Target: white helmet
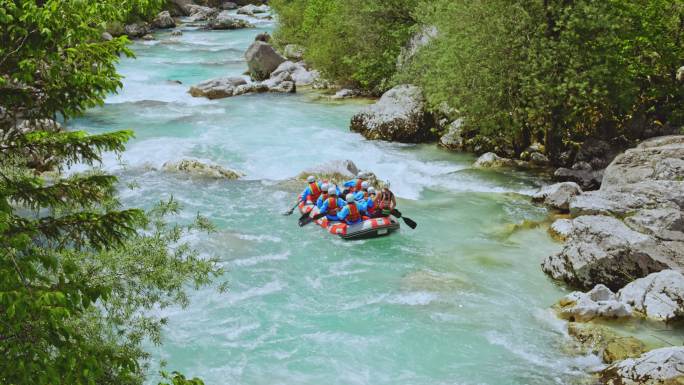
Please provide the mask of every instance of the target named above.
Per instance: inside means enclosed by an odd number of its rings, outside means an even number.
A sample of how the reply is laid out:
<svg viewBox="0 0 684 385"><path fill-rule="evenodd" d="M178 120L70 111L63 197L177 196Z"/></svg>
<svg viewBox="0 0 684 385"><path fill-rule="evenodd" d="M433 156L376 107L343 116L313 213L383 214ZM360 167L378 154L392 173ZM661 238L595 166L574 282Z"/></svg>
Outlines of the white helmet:
<svg viewBox="0 0 684 385"><path fill-rule="evenodd" d="M336 195L337 193L337 189L333 186L328 189L328 194L331 195Z"/></svg>
<svg viewBox="0 0 684 385"><path fill-rule="evenodd" d="M321 187L322 192L323 191L327 191L329 188L329 184L327 183L323 183Z"/></svg>
<svg viewBox="0 0 684 385"><path fill-rule="evenodd" d="M357 177L358 178L362 180L368 179L367 178L367 173L364 171L359 171Z"/></svg>
<svg viewBox="0 0 684 385"><path fill-rule="evenodd" d="M310 183L314 183L316 180L315 176L311 175L307 178L307 182Z"/></svg>
<svg viewBox="0 0 684 385"><path fill-rule="evenodd" d="M363 190L367 190L370 186L370 185L367 181L363 181L361 185L361 186Z"/></svg>
<svg viewBox="0 0 684 385"><path fill-rule="evenodd" d="M371 186L371 187L368 188L368 193L371 194L376 194L376 192L375 188Z"/></svg>
<svg viewBox="0 0 684 385"><path fill-rule="evenodd" d="M352 203L355 202L355 198L354 194L350 193L346 195L346 200L348 203Z"/></svg>

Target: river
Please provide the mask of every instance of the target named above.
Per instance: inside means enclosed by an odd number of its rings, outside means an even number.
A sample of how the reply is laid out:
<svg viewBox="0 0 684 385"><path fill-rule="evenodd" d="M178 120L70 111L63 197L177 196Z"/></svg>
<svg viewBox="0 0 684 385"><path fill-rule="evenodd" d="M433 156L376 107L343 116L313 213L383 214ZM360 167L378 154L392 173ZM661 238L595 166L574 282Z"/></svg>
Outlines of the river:
<svg viewBox="0 0 684 385"><path fill-rule="evenodd" d="M528 195L539 187L539 178L522 173L472 170L473 156L446 152L433 145L408 145L369 141L348 130L349 120L367 101L333 102L310 90L292 94L248 95L212 101L188 95L189 85L218 76L237 76L247 70L242 55L256 34L274 26L264 21L255 29L232 31L204 31L185 25L182 36L172 37L168 31L156 33L157 41L133 43L137 59L123 59L118 68L125 77L123 90L72 123L72 127L98 133L131 127L137 133L120 162L109 156L103 167L119 176L123 183L136 182L138 187L121 191L125 204L147 207L172 195L185 206L180 221L192 219L199 211L218 226L217 232L191 240L204 254L218 256L226 269L227 293L208 288L193 293L189 308L163 310L168 320L162 347L151 346L153 369L163 359L170 369L203 378L207 384L540 384L570 384L586 379L586 369L599 364L596 356L567 356L562 348L567 341L564 324L548 308L566 292L540 272L541 258L560 249L541 226L514 230L517 224L545 219L547 211L530 203ZM381 239L347 242L332 236L315 226L297 227L296 216L281 216L291 205L295 195L278 183L320 163L345 158L391 182L403 213L420 224L415 231L405 226L396 234ZM247 177L237 181L203 181L157 171L165 161L194 158L243 171Z"/></svg>

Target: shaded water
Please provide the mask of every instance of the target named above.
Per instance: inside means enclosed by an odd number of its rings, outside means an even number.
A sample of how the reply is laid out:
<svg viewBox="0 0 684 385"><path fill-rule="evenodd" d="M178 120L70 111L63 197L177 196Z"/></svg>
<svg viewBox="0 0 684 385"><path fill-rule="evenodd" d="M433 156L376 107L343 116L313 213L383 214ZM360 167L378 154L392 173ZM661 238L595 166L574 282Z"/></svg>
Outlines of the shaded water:
<svg viewBox="0 0 684 385"><path fill-rule="evenodd" d="M123 90L73 124L92 133L131 127L138 133L123 156L124 168L111 158L105 165L125 182L136 181L141 187L123 192L125 203L146 207L172 195L184 205L184 220L199 212L216 222L218 232L195 240L202 252L220 257L227 270L228 294L206 289L194 294L189 308L164 311L169 320L163 347L152 347L154 361L167 360L170 369L201 377L209 384L563 384L584 378L584 370L597 364L596 357L569 357L562 352L566 326L547 310L564 292L545 277L538 266L543 257L560 249L541 228L511 232L514 224L545 219L547 213L524 196L539 187L533 176L471 170L472 156L448 153L430 145L406 145L368 141L348 130L349 119L364 102L329 102L312 91L289 95L251 95L212 101L190 97L188 86L213 77L242 74L246 67L241 55L255 35L271 25L263 24L256 30L210 32L186 28L180 38L159 32L158 41L134 43L137 60L124 60L118 67L126 77ZM291 205L295 196L277 183L321 162L345 158L391 182L403 212L420 224L416 231L403 227L399 233L382 239L348 242L333 237L314 226L297 228L296 218L279 215ZM156 171L164 162L191 157L243 171L248 177L238 181L201 181Z"/></svg>

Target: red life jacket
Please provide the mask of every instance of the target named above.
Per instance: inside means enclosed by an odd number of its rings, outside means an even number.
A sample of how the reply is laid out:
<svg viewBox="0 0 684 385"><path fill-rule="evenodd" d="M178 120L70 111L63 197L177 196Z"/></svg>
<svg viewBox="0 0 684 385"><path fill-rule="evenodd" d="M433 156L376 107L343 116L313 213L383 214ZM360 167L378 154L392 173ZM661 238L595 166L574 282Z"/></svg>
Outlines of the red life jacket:
<svg viewBox="0 0 684 385"><path fill-rule="evenodd" d="M349 209L349 214L346 218L347 222L349 223L353 223L361 219L362 219L361 215L355 203L351 203L347 205Z"/></svg>
<svg viewBox="0 0 684 385"><path fill-rule="evenodd" d="M360 191L362 190L362 186L363 180L359 179L357 179L356 184L354 187L354 191Z"/></svg>
<svg viewBox="0 0 684 385"><path fill-rule="evenodd" d="M337 204L337 198L335 197L329 197L328 200L328 204L327 215L337 215L339 208Z"/></svg>
<svg viewBox="0 0 684 385"><path fill-rule="evenodd" d="M322 192L320 188L316 182L314 182L309 185L309 186L311 193L311 200L315 202L321 194Z"/></svg>

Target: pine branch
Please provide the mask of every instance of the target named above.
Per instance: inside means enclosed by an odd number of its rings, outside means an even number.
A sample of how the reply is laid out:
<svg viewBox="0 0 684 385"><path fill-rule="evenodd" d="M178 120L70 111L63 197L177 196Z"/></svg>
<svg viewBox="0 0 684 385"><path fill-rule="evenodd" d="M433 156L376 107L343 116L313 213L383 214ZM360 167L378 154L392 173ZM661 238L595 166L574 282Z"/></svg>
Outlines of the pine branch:
<svg viewBox="0 0 684 385"><path fill-rule="evenodd" d="M19 151L26 156L49 158L47 157L55 157L62 159L67 166L77 163L85 163L90 165L101 162L101 154L106 151L123 152L125 148L124 144L134 136L132 130L123 130L104 134L90 135L83 131L62 132L36 131L18 135L11 143L0 143L0 159Z"/></svg>
<svg viewBox="0 0 684 385"><path fill-rule="evenodd" d="M116 176L106 175L91 175L87 176L79 175L66 179L59 180L58 182L44 187L42 178L30 175L24 175L5 182L8 187L3 187L4 193L8 199L29 209L36 210L42 208L75 207L87 207L111 199L113 187L117 180Z"/></svg>
<svg viewBox="0 0 684 385"><path fill-rule="evenodd" d="M41 237L48 241L59 242L60 249L67 246L79 249L87 247L98 249L106 249L120 245L129 237L135 235L137 230L144 226L146 222L144 211L137 209L131 209L120 211L111 211L103 214L90 211L79 212L62 216L57 218L49 216L33 220L13 216L14 220L4 235L10 237L24 234L34 237Z"/></svg>

